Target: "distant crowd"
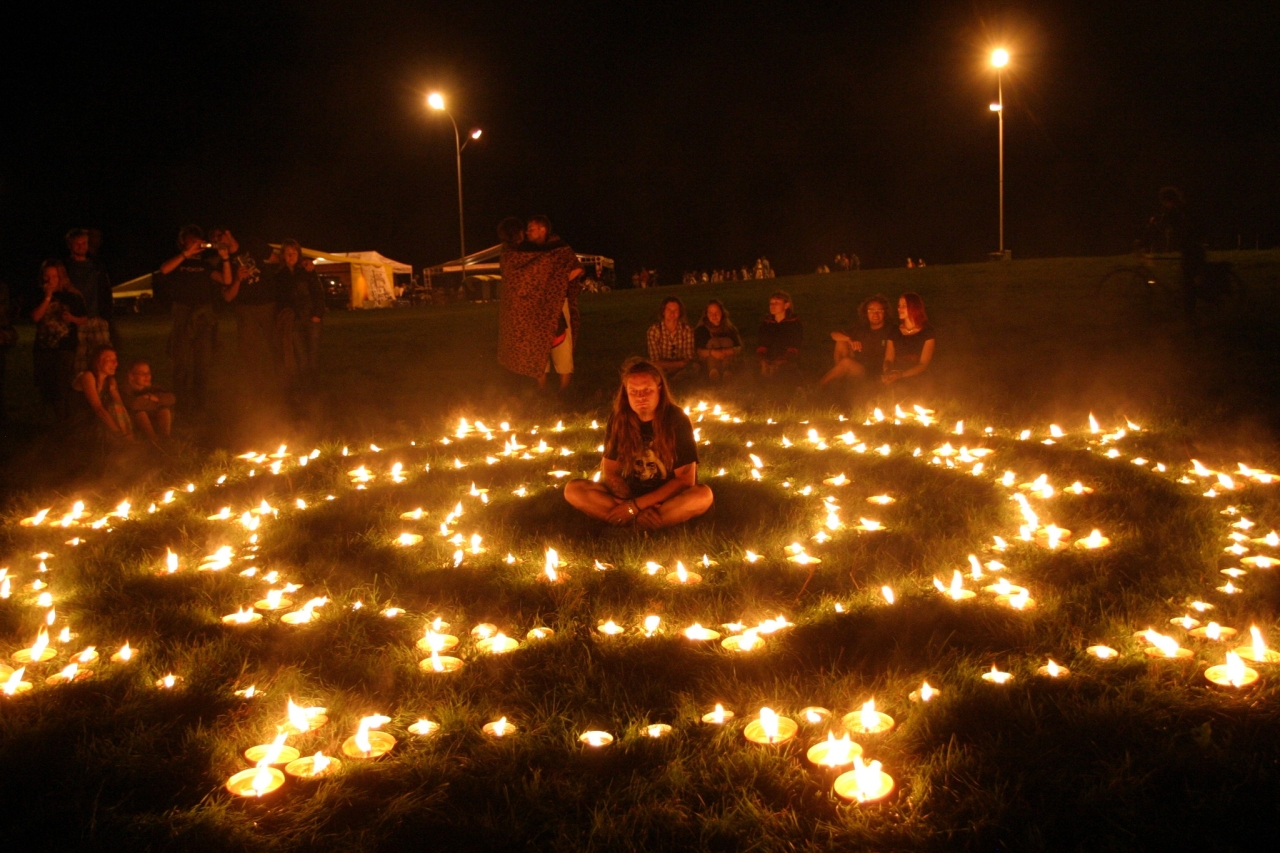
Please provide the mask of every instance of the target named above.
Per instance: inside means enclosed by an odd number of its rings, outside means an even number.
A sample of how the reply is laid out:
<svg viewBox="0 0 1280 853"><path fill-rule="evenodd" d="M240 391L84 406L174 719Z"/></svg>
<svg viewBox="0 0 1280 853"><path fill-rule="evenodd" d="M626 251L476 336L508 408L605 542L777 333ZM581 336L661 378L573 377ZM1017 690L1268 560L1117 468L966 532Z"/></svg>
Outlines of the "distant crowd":
<svg viewBox="0 0 1280 853"><path fill-rule="evenodd" d="M252 253L226 228L214 228L206 234L198 226L188 225L178 231L177 253L165 259L151 278L156 301L169 305L172 321L166 349L174 387L165 390L152 383L152 364L140 358L128 359L120 380L121 353L126 351L113 321L111 283L92 246L88 229L74 229L66 235L67 256L45 260L40 267L42 298L29 315L36 325L32 355L33 378L42 404L62 428L85 436L100 449L144 439L160 446L171 435L175 410L198 414L207 405L217 330L216 303L229 303L236 320L238 352L244 376L249 377L260 394L306 396L316 381L320 335L326 307L322 285L297 241L285 240L277 247ZM4 411L5 361L16 340L7 292L0 288L0 418Z"/></svg>
<svg viewBox="0 0 1280 853"><path fill-rule="evenodd" d="M716 283L730 281L741 281L770 279L774 278L775 274L767 258L763 257L758 258L753 267L743 266L739 269L716 269L708 271L686 271L682 277L682 283L686 285L702 283Z"/></svg>

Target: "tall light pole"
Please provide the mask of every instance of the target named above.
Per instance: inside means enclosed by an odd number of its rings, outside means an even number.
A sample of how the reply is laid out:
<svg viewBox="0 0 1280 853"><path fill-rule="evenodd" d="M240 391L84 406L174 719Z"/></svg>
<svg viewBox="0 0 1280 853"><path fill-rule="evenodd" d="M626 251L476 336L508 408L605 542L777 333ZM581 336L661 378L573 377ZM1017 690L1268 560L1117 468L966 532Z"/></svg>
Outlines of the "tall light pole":
<svg viewBox="0 0 1280 853"><path fill-rule="evenodd" d="M999 253L1002 260L1005 256L1004 229L1004 162L1003 139L1003 108L1002 71L1009 61L1009 52L1003 48L998 48L992 51L990 60L997 73L998 101L990 105L990 109L996 113L998 118L998 174L999 196Z"/></svg>
<svg viewBox="0 0 1280 853"><path fill-rule="evenodd" d="M460 254L462 269L462 279L465 284L465 270L466 260L462 168L461 153L467 143L461 141L460 135L456 121L452 115L447 109L443 96L436 91L428 95L427 104L431 109L442 112L449 117L455 133L455 146L457 177L460 241ZM474 128L468 135L468 141L479 139L482 134L482 129Z"/></svg>

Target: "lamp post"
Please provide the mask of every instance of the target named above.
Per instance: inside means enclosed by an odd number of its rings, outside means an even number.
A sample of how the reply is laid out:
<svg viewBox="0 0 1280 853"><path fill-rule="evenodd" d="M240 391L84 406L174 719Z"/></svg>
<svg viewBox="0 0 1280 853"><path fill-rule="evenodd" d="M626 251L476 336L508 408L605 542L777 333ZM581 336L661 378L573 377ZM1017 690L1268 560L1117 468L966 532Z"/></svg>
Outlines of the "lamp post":
<svg viewBox="0 0 1280 853"><path fill-rule="evenodd" d="M997 114L998 122L998 175L999 197L999 255L1002 260L1005 256L1004 233L1004 162L1003 139L1003 108L1002 71L1009 61L1009 52L1003 48L998 48L992 51L990 60L997 73L998 101L990 105L990 109Z"/></svg>
<svg viewBox="0 0 1280 853"><path fill-rule="evenodd" d="M482 130L478 128L472 129L468 135L467 142L462 142L456 121L452 115L447 109L443 96L436 91L427 96L427 105L432 109L446 114L450 119L455 135L455 145L458 197L460 245L460 255L462 270L462 280L465 284L465 273L466 259L462 169L461 152L471 140L478 140L482 134Z"/></svg>

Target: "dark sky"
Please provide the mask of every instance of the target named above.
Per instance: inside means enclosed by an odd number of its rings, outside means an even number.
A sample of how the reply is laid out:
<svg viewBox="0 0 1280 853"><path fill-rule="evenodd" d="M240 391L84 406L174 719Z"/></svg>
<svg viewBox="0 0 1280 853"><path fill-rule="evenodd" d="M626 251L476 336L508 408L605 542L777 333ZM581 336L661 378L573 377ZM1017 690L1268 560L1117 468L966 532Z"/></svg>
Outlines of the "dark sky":
<svg viewBox="0 0 1280 853"><path fill-rule="evenodd" d="M42 4L0 59L8 89L0 189L3 214L0 271L13 285L34 285L39 258L61 250L60 235L71 225L94 225L106 231L106 256L117 280L153 269L171 250L178 225L223 223L261 241L293 235L307 245L332 251L374 249L417 266L454 256L458 241L452 129L422 106L427 90L444 91L462 128L483 126L486 138L463 153L469 249L489 245L502 215L545 212L577 249L611 254L627 272L644 263L671 281L684 268L745 264L764 252L781 272L808 271L840 250L856 251L867 266L897 265L910 253L937 262L979 260L996 242L995 78L985 60L993 43L1008 44L1014 59L1005 76L1008 242L1017 257L1124 251L1162 184L1183 186L1219 245L1280 243L1280 17L1276 4L1088 3L615 3L231 2L168 4L144 15L134 4L95 4L93 12L72 14L62 4Z"/></svg>

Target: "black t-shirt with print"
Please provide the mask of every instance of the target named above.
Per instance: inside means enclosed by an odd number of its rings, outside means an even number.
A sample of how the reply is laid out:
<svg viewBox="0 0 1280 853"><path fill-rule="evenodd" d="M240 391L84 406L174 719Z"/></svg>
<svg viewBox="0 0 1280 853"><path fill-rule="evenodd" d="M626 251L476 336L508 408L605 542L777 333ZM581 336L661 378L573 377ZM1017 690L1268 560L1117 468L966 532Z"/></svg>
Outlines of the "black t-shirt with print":
<svg viewBox="0 0 1280 853"><path fill-rule="evenodd" d="M222 270L222 259L215 253L207 252L192 258L184 259L174 270L166 275L158 272L154 275L153 287L158 298L166 299L173 303L194 307L212 304L218 284L212 279L212 272Z"/></svg>
<svg viewBox="0 0 1280 853"><path fill-rule="evenodd" d="M674 436L674 461L669 470L653 453L650 447L654 437L654 421L641 422L641 435L645 448L640 458L636 460L631 471L623 473L632 495L637 496L652 492L673 478L675 470L698 461L697 445L692 425L687 415L678 407L669 405L666 415L667 427ZM611 446L611 442L607 442L605 458L616 461L617 455ZM612 420L605 433L612 433Z"/></svg>
<svg viewBox="0 0 1280 853"><path fill-rule="evenodd" d="M275 302L274 284L265 273L262 264L253 253L242 244L238 252L231 256L233 274L242 277L236 298L232 301L232 305L261 305Z"/></svg>

